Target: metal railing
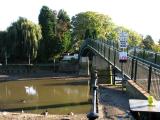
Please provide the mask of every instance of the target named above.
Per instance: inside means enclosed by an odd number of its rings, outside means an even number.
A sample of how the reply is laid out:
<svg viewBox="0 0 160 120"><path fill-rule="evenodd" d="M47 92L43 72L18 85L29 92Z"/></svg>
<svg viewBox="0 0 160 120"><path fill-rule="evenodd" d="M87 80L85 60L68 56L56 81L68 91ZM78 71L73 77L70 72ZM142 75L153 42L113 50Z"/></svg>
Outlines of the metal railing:
<svg viewBox="0 0 160 120"><path fill-rule="evenodd" d="M146 60L154 63L160 65L160 53L154 52L149 50L143 49L138 47L128 46L127 51L130 55L133 55ZM112 40L106 40L104 41L105 43L106 44L113 47L118 49L119 43Z"/></svg>
<svg viewBox="0 0 160 120"><path fill-rule="evenodd" d="M159 66L160 60L160 54L151 52L145 51L145 56L146 54L146 53L152 57L140 56L140 54L134 48L133 53L130 51L128 53L128 59L126 63L123 63L119 62L119 54L120 50L118 49L118 45L117 43L113 43L100 40L88 40L86 45L93 51L98 54L104 59L120 71L123 71L124 75L129 79L131 79L133 80L144 89L152 95L157 99L159 100L160 98L160 64ZM150 59L154 57L154 59ZM150 54L152 53L152 55Z"/></svg>

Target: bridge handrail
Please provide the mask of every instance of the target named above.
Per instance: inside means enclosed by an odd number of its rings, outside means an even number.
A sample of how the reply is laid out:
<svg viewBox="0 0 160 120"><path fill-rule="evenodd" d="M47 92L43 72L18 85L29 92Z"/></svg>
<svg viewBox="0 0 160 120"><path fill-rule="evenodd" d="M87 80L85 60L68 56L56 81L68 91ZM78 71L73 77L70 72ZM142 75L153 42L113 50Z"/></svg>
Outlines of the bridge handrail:
<svg viewBox="0 0 160 120"><path fill-rule="evenodd" d="M130 57L137 60L142 62L155 68L160 69L160 65L158 65L149 61L143 59L136 56L131 55L129 54Z"/></svg>
<svg viewBox="0 0 160 120"><path fill-rule="evenodd" d="M158 59L160 59L160 53L158 52L156 52L145 49L140 48L136 46L135 48L133 45L132 50L133 48L132 52L134 53L134 56L138 56L138 54L142 53L142 54L141 58L146 59L148 59L148 61L152 61L150 60L154 61L155 64L160 64L160 62L158 62ZM110 41L112 40L106 40L104 43L110 46L115 47L115 44L118 50L118 42ZM128 52L132 49L128 49L130 47L129 45L127 49L127 53ZM149 60L151 54L152 58L154 55L154 58Z"/></svg>
<svg viewBox="0 0 160 120"><path fill-rule="evenodd" d="M128 55L129 57L139 60L140 61L150 65L156 68L160 69L160 65L157 64L147 60L146 60L135 55L133 55L128 53ZM115 43L113 42L114 44L111 45L111 44L108 44L107 42L104 42L108 46L114 49L117 51L120 52L121 50L118 47L117 48L114 46ZM151 51L146 51L154 54L159 54L160 55L160 53L152 52ZM117 43L116 43L117 44Z"/></svg>

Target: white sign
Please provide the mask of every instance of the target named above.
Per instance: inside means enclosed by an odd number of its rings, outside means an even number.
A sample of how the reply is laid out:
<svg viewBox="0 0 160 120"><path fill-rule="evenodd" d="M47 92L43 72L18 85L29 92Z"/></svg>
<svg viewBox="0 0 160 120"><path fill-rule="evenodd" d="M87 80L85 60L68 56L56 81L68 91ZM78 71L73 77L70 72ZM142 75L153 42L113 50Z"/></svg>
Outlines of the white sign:
<svg viewBox="0 0 160 120"><path fill-rule="evenodd" d="M127 52L119 52L119 61L127 61L128 57L127 56Z"/></svg>
<svg viewBox="0 0 160 120"><path fill-rule="evenodd" d="M121 32L120 35L120 42L119 47L122 48L127 48L127 43L128 37L128 33L124 32Z"/></svg>

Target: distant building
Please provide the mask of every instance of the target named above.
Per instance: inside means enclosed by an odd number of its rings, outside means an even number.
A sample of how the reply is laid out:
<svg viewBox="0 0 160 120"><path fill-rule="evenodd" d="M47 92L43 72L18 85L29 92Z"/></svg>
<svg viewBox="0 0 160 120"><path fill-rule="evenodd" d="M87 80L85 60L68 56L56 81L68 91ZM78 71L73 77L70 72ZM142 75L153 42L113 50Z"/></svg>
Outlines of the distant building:
<svg viewBox="0 0 160 120"><path fill-rule="evenodd" d="M76 59L77 61L78 57L78 54L73 54L75 55L64 55L62 60L65 61L70 61L72 59Z"/></svg>

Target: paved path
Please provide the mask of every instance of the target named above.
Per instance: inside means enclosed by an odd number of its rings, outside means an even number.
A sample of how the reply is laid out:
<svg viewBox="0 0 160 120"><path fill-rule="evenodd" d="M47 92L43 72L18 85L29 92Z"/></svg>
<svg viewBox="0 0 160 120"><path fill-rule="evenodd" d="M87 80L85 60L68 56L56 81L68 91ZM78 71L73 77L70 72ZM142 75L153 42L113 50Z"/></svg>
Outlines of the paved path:
<svg viewBox="0 0 160 120"><path fill-rule="evenodd" d="M102 112L103 116L104 117L98 118L102 120L102 119L107 120L130 120L129 115L128 117L129 105L129 98L124 90L122 93L122 89L121 87L105 85L100 85L99 90L99 103L100 103L99 107L102 108L103 114Z"/></svg>

